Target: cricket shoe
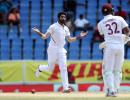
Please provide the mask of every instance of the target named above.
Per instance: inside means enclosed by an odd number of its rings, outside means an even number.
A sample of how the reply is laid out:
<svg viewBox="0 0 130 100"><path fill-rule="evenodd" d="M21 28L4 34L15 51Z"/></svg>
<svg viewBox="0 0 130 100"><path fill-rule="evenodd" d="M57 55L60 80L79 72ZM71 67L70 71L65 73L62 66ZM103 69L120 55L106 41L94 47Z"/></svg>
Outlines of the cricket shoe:
<svg viewBox="0 0 130 100"><path fill-rule="evenodd" d="M115 89L115 94L118 94L119 92L118 88L116 91Z"/></svg>
<svg viewBox="0 0 130 100"><path fill-rule="evenodd" d="M70 88L66 89L68 90L63 90L63 93L68 93L72 92L72 89Z"/></svg>
<svg viewBox="0 0 130 100"><path fill-rule="evenodd" d="M35 76L38 78L40 75L41 70L40 72L39 67L41 65L39 65L36 70L35 72Z"/></svg>
<svg viewBox="0 0 130 100"><path fill-rule="evenodd" d="M106 97L117 97L115 92L110 92L108 89L108 94L107 92Z"/></svg>
<svg viewBox="0 0 130 100"><path fill-rule="evenodd" d="M106 97L117 97L115 93L116 92L110 92L112 93L107 93Z"/></svg>

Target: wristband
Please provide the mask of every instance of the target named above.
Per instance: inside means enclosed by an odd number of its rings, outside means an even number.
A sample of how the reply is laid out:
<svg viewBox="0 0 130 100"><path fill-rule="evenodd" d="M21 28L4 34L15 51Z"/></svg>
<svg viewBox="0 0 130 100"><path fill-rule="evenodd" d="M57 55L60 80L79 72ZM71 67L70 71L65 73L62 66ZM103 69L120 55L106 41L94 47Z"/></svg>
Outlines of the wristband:
<svg viewBox="0 0 130 100"><path fill-rule="evenodd" d="M81 36L79 35L75 37L77 38L75 39L81 39Z"/></svg>
<svg viewBox="0 0 130 100"><path fill-rule="evenodd" d="M76 38L77 39L81 39L85 37L86 37L86 35L82 36L81 35L77 35Z"/></svg>

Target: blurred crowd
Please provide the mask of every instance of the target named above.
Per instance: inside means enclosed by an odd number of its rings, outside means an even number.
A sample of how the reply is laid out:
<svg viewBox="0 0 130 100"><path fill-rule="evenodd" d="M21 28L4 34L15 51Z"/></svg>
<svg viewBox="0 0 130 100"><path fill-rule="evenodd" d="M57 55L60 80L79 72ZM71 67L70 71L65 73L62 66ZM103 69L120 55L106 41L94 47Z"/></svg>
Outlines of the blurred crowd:
<svg viewBox="0 0 130 100"><path fill-rule="evenodd" d="M89 30L93 31L93 33L90 44L90 58L93 58L93 47L94 43L99 43L103 41L104 41L102 37L99 33L97 29L97 26L93 26L89 20L87 18L85 13L82 13L78 15L76 13L76 8L77 6L81 6L85 7L87 6L87 2L84 4L77 3L77 0L64 0L63 3L63 12L64 10L67 14L67 20L66 24L70 30L71 34L72 32L74 36L75 34L75 32L78 31L85 31ZM8 31L12 31L13 27L12 29L13 26L17 26L18 30L18 34L19 33L23 30L22 29L20 25L20 16L19 5L14 5L12 2L16 0L0 0L0 24L3 25L5 24L8 25ZM114 12L115 15L123 17L130 25L130 12L126 12L122 7L121 5L118 6L113 8L116 8ZM127 58L127 53L130 46L130 42L129 41L126 45L126 53L125 58ZM127 0L128 7L129 5L130 7L130 0ZM101 20L100 19L96 19L97 23ZM126 2L126 1L121 0L123 1L121 2ZM112 0L108 0L109 2ZM98 1L100 0L96 0Z"/></svg>
<svg viewBox="0 0 130 100"><path fill-rule="evenodd" d="M18 29L18 32L22 31L21 27L20 29L20 13L18 7L18 5L14 5L12 0L0 0L0 24L7 24L8 26L8 31L14 31L12 29L13 25L16 25Z"/></svg>
<svg viewBox="0 0 130 100"><path fill-rule="evenodd" d="M94 43L99 43L104 41L102 36L99 33L97 29L97 26L92 26L90 21L86 19L85 14L82 14L82 13L77 17L79 18L74 17L76 16L76 6L78 5L83 6L87 6L83 4L79 4L75 1L77 0L64 0L64 5L63 7L64 11L68 13L68 17L66 25L68 26L71 32L71 33L75 33L75 31L84 31L91 30L93 31L93 35L90 43L90 57L92 60L93 56L93 47ZM120 5L116 7L113 6L113 8L117 8L114 10L114 14L118 16L121 16L123 18L130 24L130 12L127 13L125 10L123 10L121 5ZM124 46L126 46L125 50L126 54L125 52L125 58L127 58L127 54L128 50L130 47L130 42L129 42ZM130 4L130 0L127 0L128 4L129 7ZM97 19L97 24L100 20L101 19ZM107 1L110 3L111 3L110 0Z"/></svg>

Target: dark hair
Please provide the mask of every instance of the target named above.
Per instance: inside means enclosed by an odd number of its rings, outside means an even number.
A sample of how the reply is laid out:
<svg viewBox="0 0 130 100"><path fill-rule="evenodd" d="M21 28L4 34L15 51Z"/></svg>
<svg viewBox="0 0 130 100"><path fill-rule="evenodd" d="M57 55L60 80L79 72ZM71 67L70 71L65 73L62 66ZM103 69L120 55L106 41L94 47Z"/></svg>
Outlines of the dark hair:
<svg viewBox="0 0 130 100"><path fill-rule="evenodd" d="M82 14L79 15L80 19L81 19L85 16Z"/></svg>
<svg viewBox="0 0 130 100"><path fill-rule="evenodd" d="M67 14L64 12L59 12L57 17L60 18L61 15L65 15L67 18Z"/></svg>

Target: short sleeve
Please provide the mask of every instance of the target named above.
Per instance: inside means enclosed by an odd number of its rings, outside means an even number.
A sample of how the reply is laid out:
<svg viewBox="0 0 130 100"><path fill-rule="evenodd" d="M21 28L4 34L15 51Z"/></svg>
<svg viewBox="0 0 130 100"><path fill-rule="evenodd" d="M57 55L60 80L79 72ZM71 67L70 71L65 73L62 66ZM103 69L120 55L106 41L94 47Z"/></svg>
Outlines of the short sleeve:
<svg viewBox="0 0 130 100"><path fill-rule="evenodd" d="M53 34L54 31L52 30L54 30L52 25L47 29L47 33Z"/></svg>
<svg viewBox="0 0 130 100"><path fill-rule="evenodd" d="M89 21L85 19L84 18L84 23L87 24L89 23Z"/></svg>
<svg viewBox="0 0 130 100"><path fill-rule="evenodd" d="M66 36L70 36L70 32L68 27L65 27L65 30Z"/></svg>
<svg viewBox="0 0 130 100"><path fill-rule="evenodd" d="M103 34L101 27L101 23L100 21L97 25L98 30L100 35L104 35Z"/></svg>
<svg viewBox="0 0 130 100"><path fill-rule="evenodd" d="M126 27L128 27L128 25L125 20L121 17L120 16L121 24L122 29Z"/></svg>

